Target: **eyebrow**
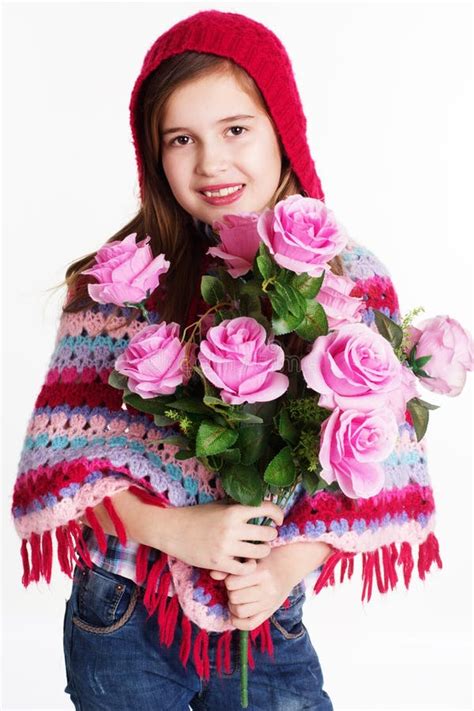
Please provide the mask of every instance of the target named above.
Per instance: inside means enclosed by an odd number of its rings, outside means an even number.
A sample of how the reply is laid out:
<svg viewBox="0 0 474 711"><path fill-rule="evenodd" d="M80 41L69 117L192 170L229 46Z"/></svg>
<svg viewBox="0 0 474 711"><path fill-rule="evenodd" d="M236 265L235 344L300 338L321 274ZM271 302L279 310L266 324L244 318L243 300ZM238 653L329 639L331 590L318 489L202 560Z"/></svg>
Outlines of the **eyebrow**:
<svg viewBox="0 0 474 711"><path fill-rule="evenodd" d="M256 116L241 114L243 115L236 115L219 119L216 123L216 125L230 121L236 120L247 119L252 119ZM162 136L172 133L180 131L188 131L189 129L182 127L174 127L172 128L168 128L161 132Z"/></svg>

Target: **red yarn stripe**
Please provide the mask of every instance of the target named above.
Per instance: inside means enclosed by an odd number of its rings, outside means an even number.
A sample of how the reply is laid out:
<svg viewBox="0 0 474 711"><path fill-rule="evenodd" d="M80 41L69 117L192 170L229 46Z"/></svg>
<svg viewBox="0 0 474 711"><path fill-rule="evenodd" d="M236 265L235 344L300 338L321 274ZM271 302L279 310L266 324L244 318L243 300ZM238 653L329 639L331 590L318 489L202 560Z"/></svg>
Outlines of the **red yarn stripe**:
<svg viewBox="0 0 474 711"><path fill-rule="evenodd" d="M40 540L40 536L36 533L32 533L30 539L30 544L32 549L31 560L31 579L36 582L40 580L41 566L41 559Z"/></svg>
<svg viewBox="0 0 474 711"><path fill-rule="evenodd" d="M72 578L72 568L70 560L68 543L63 525L56 528L57 550L57 555L61 569L68 577Z"/></svg>
<svg viewBox="0 0 474 711"><path fill-rule="evenodd" d="M154 563L149 572L146 583L146 587L143 600L148 613L148 619L154 613L159 602L160 597L159 592L156 588L158 579L167 561L167 554L162 553L159 559Z"/></svg>
<svg viewBox="0 0 474 711"><path fill-rule="evenodd" d="M85 515L93 530L101 553L105 555L107 550L107 543L106 539L105 532L96 515L92 507L88 506L85 510Z"/></svg>
<svg viewBox="0 0 474 711"><path fill-rule="evenodd" d="M271 626L270 619L268 619L263 622L264 628L264 632L266 639L266 651L268 652L269 656L273 657L274 651L273 640L271 634Z"/></svg>
<svg viewBox="0 0 474 711"><path fill-rule="evenodd" d="M23 566L23 570L22 583L24 587L27 587L30 581L30 568L28 552L27 545L27 540L22 538L21 547L21 554Z"/></svg>
<svg viewBox="0 0 474 711"><path fill-rule="evenodd" d="M151 494L144 490L136 486L133 485L129 487L128 491L133 494L142 501L149 504L161 507L169 507L170 504L167 498L162 494Z"/></svg>
<svg viewBox="0 0 474 711"><path fill-rule="evenodd" d="M85 541L84 540L81 527L76 520L73 519L69 521L69 527L72 535L76 541L76 545L79 550L79 554L84 561L88 567L92 567L92 563L88 549Z"/></svg>
<svg viewBox="0 0 474 711"><path fill-rule="evenodd" d="M178 615L179 609L178 597L175 593L171 598L166 611L165 624L164 640L164 644L168 647L173 643Z"/></svg>
<svg viewBox="0 0 474 711"><path fill-rule="evenodd" d="M49 529L43 532L41 541L42 545L41 568L41 573L46 580L47 583L49 584L51 580L52 566L52 546L51 533Z"/></svg>
<svg viewBox="0 0 474 711"><path fill-rule="evenodd" d="M116 530L117 536L121 545L125 546L127 544L127 540L126 531L124 525L117 512L109 496L105 496L103 502L104 506L108 513Z"/></svg>
<svg viewBox="0 0 474 711"><path fill-rule="evenodd" d="M136 559L136 567L135 571L136 575L136 582L141 586L147 576L149 554L151 549L148 545L144 544L140 544L137 550Z"/></svg>
<svg viewBox="0 0 474 711"><path fill-rule="evenodd" d="M192 625L188 617L183 613L182 616L182 639L180 647L179 656L180 659L184 668L186 668L187 663L191 649Z"/></svg>
<svg viewBox="0 0 474 711"><path fill-rule="evenodd" d="M314 591L317 595L323 587L324 587L331 576L333 576L333 572L336 565L343 556L343 552L339 550L335 550L326 560L324 564L321 572L315 584Z"/></svg>
<svg viewBox="0 0 474 711"><path fill-rule="evenodd" d="M409 588L409 584L411 577L412 572L414 565L410 543L404 541L401 546L398 558L398 563L403 565L403 570L404 582L407 589Z"/></svg>
<svg viewBox="0 0 474 711"><path fill-rule="evenodd" d="M252 652L251 645L251 640L250 635L248 635L247 642L247 658L250 669L255 669L255 663Z"/></svg>

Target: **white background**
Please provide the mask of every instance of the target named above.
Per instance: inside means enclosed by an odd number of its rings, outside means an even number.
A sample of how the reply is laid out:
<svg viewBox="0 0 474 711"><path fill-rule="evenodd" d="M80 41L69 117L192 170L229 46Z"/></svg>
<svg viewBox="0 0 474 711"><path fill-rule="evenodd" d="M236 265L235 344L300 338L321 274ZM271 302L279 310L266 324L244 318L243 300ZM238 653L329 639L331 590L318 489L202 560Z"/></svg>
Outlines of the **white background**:
<svg viewBox="0 0 474 711"><path fill-rule="evenodd" d="M327 202L355 239L367 245L390 268L403 312L422 304L426 316L448 314L472 330L471 288L472 196L472 9L470 3L239 3L11 3L4 5L4 206L3 241L4 392L3 539L3 709L65 709L73 707L63 690L66 683L62 647L63 611L72 584L56 563L50 588L43 581L23 589L19 541L10 519L11 494L25 429L52 350L62 294L45 291L62 280L67 263L98 248L137 211L138 187L128 116L130 94L145 54L158 35L182 18L206 8L241 12L265 24L281 38L290 54L308 122L308 137ZM351 583L326 590L305 604L305 622L323 669L326 688L336 709L470 709L471 629L472 492L471 481L472 385L470 381L460 397L439 399L424 390L424 397L443 406L432 414L428 435L428 456L437 509L437 531L444 568L434 567L423 584L414 572L412 585L361 604L361 561L359 556Z"/></svg>

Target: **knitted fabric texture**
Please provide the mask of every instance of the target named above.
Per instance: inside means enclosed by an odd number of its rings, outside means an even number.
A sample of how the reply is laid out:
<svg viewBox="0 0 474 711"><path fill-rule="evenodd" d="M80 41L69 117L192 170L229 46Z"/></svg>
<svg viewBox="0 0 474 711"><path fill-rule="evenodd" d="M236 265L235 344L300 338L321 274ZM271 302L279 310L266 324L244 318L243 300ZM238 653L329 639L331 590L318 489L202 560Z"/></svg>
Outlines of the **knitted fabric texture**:
<svg viewBox="0 0 474 711"><path fill-rule="evenodd" d="M60 569L71 578L74 564L93 566L78 518L86 518L94 534L87 537L105 555L108 540L92 508L102 501L115 525L117 542L125 551L129 543L124 525L113 505L112 496L126 489L149 504L164 507L188 506L220 499L225 495L219 479L196 459L176 460L178 447L157 441L174 430L156 427L152 417L122 403L122 393L108 384L109 373L132 337L147 325L140 313L111 305L96 304L76 314L62 313L48 370L29 421L13 492L12 517L21 542L24 587L43 578L50 584L53 558L53 534ZM336 567L340 568L340 582L353 574L355 556L362 558L362 599L370 600L374 580L381 594L396 587L400 568L407 588L414 568L413 550L418 546L418 574L422 580L434 561L442 568L435 531L435 506L426 462L425 439L418 443L408 413L393 451L384 463L385 486L375 498L351 499L338 492L320 491L311 497L300 487L285 509L285 519L272 546L287 545L297 541L325 541L335 549L320 569L314 588L315 594L335 582ZM167 57L189 49L230 57L250 73L263 93L290 162L307 196L325 200L306 140L306 123L289 60L281 42L264 26L239 14L205 11L187 18L163 34L147 53L130 101L131 123L141 189L143 185L143 161L138 138L140 130L140 91L144 80ZM143 605L156 617L161 645L172 645L181 608L182 641L179 656L185 668L191 656L199 677L209 679L208 633L219 633L217 672L229 668L232 636L236 631L230 621L225 583L211 579L209 573L142 544L131 546L136 581L144 586ZM374 307L400 322L398 299L387 270L370 251L350 240L342 255L345 271L354 280L353 294L365 299L364 321L374 329ZM251 647L259 642L261 651L274 654L270 626L268 619L249 634L248 660L251 669L253 664ZM158 323L166 279L146 303L152 322ZM197 294L187 320L200 311L201 305ZM212 268L212 260L204 259L201 274ZM200 628L193 639L192 621Z"/></svg>

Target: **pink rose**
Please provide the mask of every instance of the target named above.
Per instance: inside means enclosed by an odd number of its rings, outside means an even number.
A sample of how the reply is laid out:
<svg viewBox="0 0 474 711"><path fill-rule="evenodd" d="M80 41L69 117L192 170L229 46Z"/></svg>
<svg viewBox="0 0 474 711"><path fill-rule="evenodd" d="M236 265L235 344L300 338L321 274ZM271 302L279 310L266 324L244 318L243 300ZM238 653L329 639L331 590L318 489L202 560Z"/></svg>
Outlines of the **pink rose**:
<svg viewBox="0 0 474 711"><path fill-rule="evenodd" d="M238 215L228 214L223 216L223 222L216 221L212 224L212 228L220 233L221 246L209 248L207 253L224 260L230 275L234 278L244 275L252 269L254 260L259 248L260 239L256 228L258 213L239 213Z"/></svg>
<svg viewBox="0 0 474 711"><path fill-rule="evenodd" d="M412 398L421 397L418 388L418 379L413 372L408 366L402 364L401 372L402 376L399 388L391 391L387 396L387 406L391 408L395 415L398 423L402 423L405 419L407 404Z"/></svg>
<svg viewBox="0 0 474 711"><path fill-rule="evenodd" d="M149 244L150 236L136 244L135 241L137 233L132 233L122 240L107 243L97 251L95 266L81 273L92 275L98 280L99 284L88 284L88 291L91 298L100 303L112 303L122 306L127 302L136 303L143 301L158 286L160 276L169 270L170 262L165 259L165 255L161 254L154 258Z"/></svg>
<svg viewBox="0 0 474 711"><path fill-rule="evenodd" d="M116 360L115 369L120 373L128 377L128 389L146 399L161 395L168 395L174 393L178 385L187 382L191 374L191 368L195 361L194 353L189 348L189 344L182 344L179 337L179 324L162 322L158 324L152 324L145 327L132 338L126 348ZM189 353L189 361L185 356Z"/></svg>
<svg viewBox="0 0 474 711"><path fill-rule="evenodd" d="M388 395L402 386L402 365L395 355L391 345L384 337L370 329L367 325L358 323L345 325L325 336L318 337L314 343L310 352L301 359L302 372L308 386L320 394L319 405L330 409L339 408L365 411L384 406L388 401Z"/></svg>
<svg viewBox="0 0 474 711"><path fill-rule="evenodd" d="M458 321L446 315L440 315L423 321L416 327L409 327L409 338L408 351L417 343L415 355L417 359L431 354L430 360L422 368L431 378L420 377L421 384L431 391L453 397L459 395L464 387L466 379L466 372L473 370L473 343L471 334L464 329Z"/></svg>
<svg viewBox="0 0 474 711"><path fill-rule="evenodd" d="M362 497L366 498L376 495L384 487L385 477L382 463L394 449L398 435L398 426L394 415L388 408L380 408L366 412L360 412L352 409L343 411L336 407L330 417L321 424L321 440L319 458L322 468L321 477L329 484L336 480L345 495L352 498Z"/></svg>
<svg viewBox="0 0 474 711"><path fill-rule="evenodd" d="M228 319L209 329L204 340L200 343L199 362L206 378L219 389L221 398L227 403L235 405L247 402L252 403L273 400L281 396L288 389L289 381L286 375L275 372L284 366L284 350L277 344L265 344L266 332L263 326L251 317L238 317L233 319Z"/></svg>
<svg viewBox="0 0 474 711"><path fill-rule="evenodd" d="M312 276L316 277L321 275L329 261L343 250L349 238L344 228L337 223L333 213L320 200L295 194L279 202L272 208L267 208L260 216L257 223L258 233L278 265L296 273L307 273Z"/></svg>
<svg viewBox="0 0 474 711"><path fill-rule="evenodd" d="M327 316L329 329L334 329L346 324L351 323L361 322L362 318L361 313L365 307L364 300L360 297L353 297L349 295L354 286L353 280L349 277L336 275L327 268L321 288L317 296L317 300L323 307Z"/></svg>

